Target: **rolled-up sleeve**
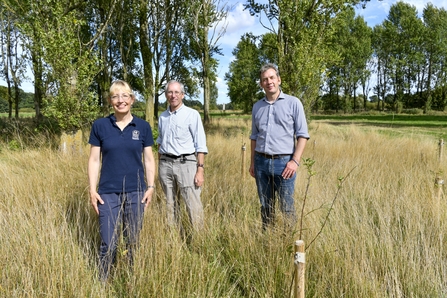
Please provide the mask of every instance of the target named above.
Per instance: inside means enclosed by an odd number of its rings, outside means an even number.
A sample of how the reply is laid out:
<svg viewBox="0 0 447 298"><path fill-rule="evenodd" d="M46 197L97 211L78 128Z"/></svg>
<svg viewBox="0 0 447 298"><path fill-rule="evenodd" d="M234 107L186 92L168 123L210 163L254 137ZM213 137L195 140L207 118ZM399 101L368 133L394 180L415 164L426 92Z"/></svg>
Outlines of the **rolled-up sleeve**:
<svg viewBox="0 0 447 298"><path fill-rule="evenodd" d="M296 138L302 137L308 139L310 138L308 131L308 127L304 109L302 102L300 100L296 99L294 103L296 107L295 117L294 122L295 120L295 134Z"/></svg>
<svg viewBox="0 0 447 298"><path fill-rule="evenodd" d="M195 123L193 123L193 125L194 145L196 152L200 152L206 154L208 153L208 151L206 143L206 137L203 125L201 120L200 115L196 110L195 113Z"/></svg>
<svg viewBox="0 0 447 298"><path fill-rule="evenodd" d="M252 123L251 128L252 126L250 138L252 140L257 140L259 131L257 125L256 126L255 116L257 112L258 108L258 105L254 105L253 107L252 114Z"/></svg>

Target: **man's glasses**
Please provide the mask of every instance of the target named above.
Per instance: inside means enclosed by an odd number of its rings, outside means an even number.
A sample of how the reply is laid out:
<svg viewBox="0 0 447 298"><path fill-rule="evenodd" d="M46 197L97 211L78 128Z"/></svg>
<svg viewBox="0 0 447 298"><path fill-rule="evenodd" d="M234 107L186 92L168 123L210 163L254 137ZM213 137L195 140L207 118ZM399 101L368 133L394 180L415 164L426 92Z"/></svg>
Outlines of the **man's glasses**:
<svg viewBox="0 0 447 298"><path fill-rule="evenodd" d="M129 98L132 96L130 94L124 93L125 94L117 95L113 95L111 98L112 101L118 100L120 97L124 100L126 101L130 99Z"/></svg>
<svg viewBox="0 0 447 298"><path fill-rule="evenodd" d="M182 94L182 92L178 91L167 91L166 94L171 95L177 95L175 96Z"/></svg>

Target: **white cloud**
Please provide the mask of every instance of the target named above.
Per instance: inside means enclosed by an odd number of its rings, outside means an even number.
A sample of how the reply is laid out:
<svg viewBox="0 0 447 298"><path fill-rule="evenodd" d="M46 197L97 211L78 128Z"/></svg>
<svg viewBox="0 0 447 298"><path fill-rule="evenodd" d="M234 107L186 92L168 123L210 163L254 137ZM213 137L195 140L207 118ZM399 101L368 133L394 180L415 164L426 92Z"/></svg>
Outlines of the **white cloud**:
<svg viewBox="0 0 447 298"><path fill-rule="evenodd" d="M219 41L221 47L226 48L234 48L240 40L241 36L249 32L253 33L255 35L260 35L266 32L264 28L258 24L258 20L255 16L251 16L248 10L244 10L243 3L237 3L229 13L226 19L227 28L225 34Z"/></svg>
<svg viewBox="0 0 447 298"><path fill-rule="evenodd" d="M361 4L357 5L356 10L356 14L363 16L368 25L372 27L383 22L388 16L391 6L396 4L399 0L374 0L367 2L367 3L364 9ZM418 13L419 17L422 17L423 10L427 5L429 3L438 8L442 8L446 9L447 5L447 0L434 0L430 1L422 0L404 0L403 2L415 7Z"/></svg>
<svg viewBox="0 0 447 298"><path fill-rule="evenodd" d="M429 3L438 8L446 8L447 4L447 1L445 0L435 0L431 1L421 0L406 0L404 2L416 7L417 10L419 15L422 15L423 10L427 5ZM393 3L396 3L398 1L393 1Z"/></svg>
<svg viewBox="0 0 447 298"><path fill-rule="evenodd" d="M245 28L249 28L255 24L255 17L251 16L248 10L244 10L243 4L241 3L237 3L229 13L227 17L228 26L227 27L227 33L231 34L234 33L238 33Z"/></svg>
<svg viewBox="0 0 447 298"><path fill-rule="evenodd" d="M227 96L227 91L228 93L227 86L226 81L225 81L220 77L218 77L217 83L216 83L218 91L218 98L221 99L217 101L218 104L225 103L229 103L230 101L228 97Z"/></svg>
<svg viewBox="0 0 447 298"><path fill-rule="evenodd" d="M385 19L388 14L392 1L384 1L374 0L369 2L363 7L361 3L356 6L356 15L363 16L366 21L370 27L374 27L376 25L381 23Z"/></svg>
<svg viewBox="0 0 447 298"><path fill-rule="evenodd" d="M215 58L219 60L218 77L217 87L219 91L219 96L217 100L217 104L226 103L230 101L226 93L228 92L226 82L224 79L225 75L228 71L229 65L234 59L232 52L245 33L251 33L254 35L262 35L269 30L260 24L259 17L251 16L248 10L244 10L243 2L230 1L230 5L233 5L232 9L226 19L227 25L227 29L225 34L219 41L219 46L222 48L223 56L215 56ZM267 21L264 15L262 19ZM266 1L260 0L261 3Z"/></svg>

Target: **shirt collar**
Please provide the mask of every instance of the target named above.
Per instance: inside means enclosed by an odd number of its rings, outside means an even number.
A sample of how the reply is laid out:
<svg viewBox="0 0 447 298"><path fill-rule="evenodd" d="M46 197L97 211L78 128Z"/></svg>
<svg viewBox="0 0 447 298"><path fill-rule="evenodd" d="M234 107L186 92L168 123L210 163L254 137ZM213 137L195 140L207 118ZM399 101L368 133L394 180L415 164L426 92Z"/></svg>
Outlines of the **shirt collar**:
<svg viewBox="0 0 447 298"><path fill-rule="evenodd" d="M109 115L110 120L112 123L112 124L116 125L116 121L117 121L114 113L113 113ZM134 123L135 119L135 115L132 114L132 118L131 122L127 125L137 126L136 125L135 121Z"/></svg>
<svg viewBox="0 0 447 298"><path fill-rule="evenodd" d="M176 110L173 112L171 112L170 107L169 105L167 110L170 114L174 114L181 110L184 106L184 103L182 103L180 107Z"/></svg>
<svg viewBox="0 0 447 298"><path fill-rule="evenodd" d="M282 91L281 89L277 99L272 103L271 103L268 101L266 96L262 99L268 104L273 104L277 101L285 98L284 93Z"/></svg>

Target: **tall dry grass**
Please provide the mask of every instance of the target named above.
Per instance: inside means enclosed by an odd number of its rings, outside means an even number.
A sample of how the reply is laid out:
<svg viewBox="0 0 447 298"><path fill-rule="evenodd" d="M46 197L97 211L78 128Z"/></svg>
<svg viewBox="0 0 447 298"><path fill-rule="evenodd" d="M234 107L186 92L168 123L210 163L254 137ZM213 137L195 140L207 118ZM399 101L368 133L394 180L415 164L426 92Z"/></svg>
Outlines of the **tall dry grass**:
<svg viewBox="0 0 447 298"><path fill-rule="evenodd" d="M13 151L6 149L0 150L0 243L1 297L289 297L293 273L293 244L300 232L284 235L279 214L277 227L266 233L261 232L258 198L254 181L248 174L250 123L243 120L216 120L207 130L210 155L206 157L206 182L202 196L206 217L206 228L190 242L184 241L177 233L166 228L164 198L158 186L153 203L147 211L139 249L132 272L126 265L125 248L120 246L117 268L113 280L104 285L97 280L96 256L99 239L95 215L88 204L86 164L89 150L65 154L49 149ZM434 178L446 166L438 161L437 139L412 133L392 137L392 131L352 126L335 126L314 122L311 126L311 137L304 155L316 161L311 169L317 173L309 179L306 167L300 169L296 187L296 209L300 213L308 185L303 221L302 239L308 244L321 232L306 251L306 297L447 297L445 237L446 223L444 196L438 207ZM246 142L246 177L241 174L242 146ZM325 219L334 200L333 208L326 224ZM339 195L335 196L340 182L343 182Z"/></svg>

